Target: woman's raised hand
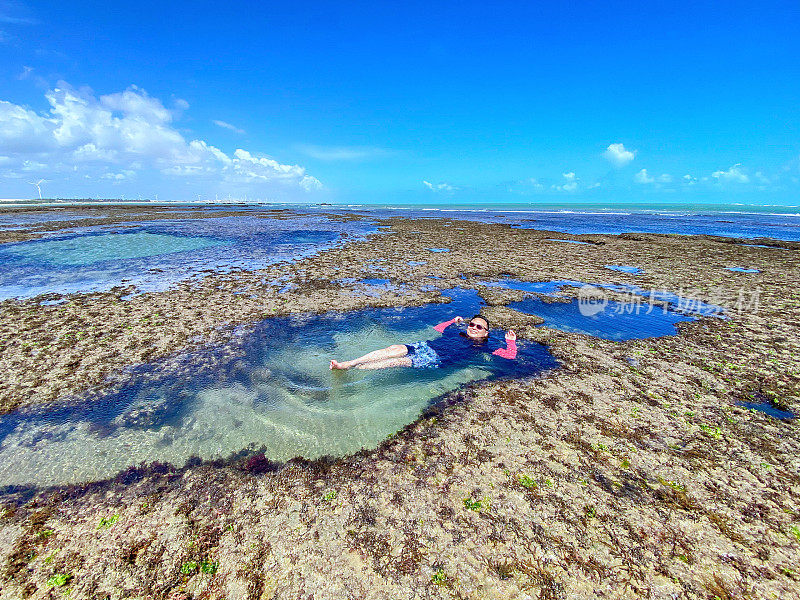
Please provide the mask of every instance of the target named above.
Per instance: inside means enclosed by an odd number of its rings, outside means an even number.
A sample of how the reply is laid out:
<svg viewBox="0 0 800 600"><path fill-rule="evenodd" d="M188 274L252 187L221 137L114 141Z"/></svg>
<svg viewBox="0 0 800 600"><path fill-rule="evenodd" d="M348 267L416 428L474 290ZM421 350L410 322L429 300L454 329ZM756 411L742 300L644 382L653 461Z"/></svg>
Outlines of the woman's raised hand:
<svg viewBox="0 0 800 600"><path fill-rule="evenodd" d="M456 316L454 319L454 323L456 324L460 324L464 322L464 318L460 316Z"/></svg>
<svg viewBox="0 0 800 600"><path fill-rule="evenodd" d="M514 331L510 330L506 333L505 337L506 341L515 341L516 339L516 335Z"/></svg>

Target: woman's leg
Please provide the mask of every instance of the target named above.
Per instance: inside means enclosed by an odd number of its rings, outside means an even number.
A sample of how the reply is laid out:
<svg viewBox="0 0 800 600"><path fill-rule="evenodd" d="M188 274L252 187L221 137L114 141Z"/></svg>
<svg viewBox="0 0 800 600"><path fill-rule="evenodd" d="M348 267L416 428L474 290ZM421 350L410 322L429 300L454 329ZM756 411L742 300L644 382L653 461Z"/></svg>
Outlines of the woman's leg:
<svg viewBox="0 0 800 600"><path fill-rule="evenodd" d="M405 345L401 344L396 344L380 350L373 351L353 360L340 362L335 360L331 360L330 365L330 369L347 369L368 363L404 357L407 355L408 351Z"/></svg>

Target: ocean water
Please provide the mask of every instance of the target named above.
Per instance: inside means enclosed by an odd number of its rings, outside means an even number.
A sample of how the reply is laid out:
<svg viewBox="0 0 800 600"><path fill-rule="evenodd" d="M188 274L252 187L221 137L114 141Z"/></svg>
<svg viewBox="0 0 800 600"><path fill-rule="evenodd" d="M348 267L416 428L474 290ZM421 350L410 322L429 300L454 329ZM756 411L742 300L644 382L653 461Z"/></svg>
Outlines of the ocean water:
<svg viewBox="0 0 800 600"><path fill-rule="evenodd" d="M464 384L485 379L539 375L559 366L543 345L522 341L516 361L485 355L478 362L457 368L330 371L330 359L346 360L388 345L438 337L432 326L458 314L471 315L480 309L477 293L451 290L452 303L411 308L385 309L265 320L226 346L188 355L173 369L158 362L138 369L129 382L111 394L52 407L21 411L0 417L0 486L44 486L107 479L131 466L156 461L182 466L195 456L205 460L229 457L243 451L263 451L268 458L279 462L297 456L343 455L378 445L385 438L416 419L435 398ZM502 340L503 331L491 333Z"/></svg>
<svg viewBox="0 0 800 600"><path fill-rule="evenodd" d="M676 203L657 206L642 204L618 204L614 206L584 203L566 204L520 204L431 205L383 206L378 204L362 205L313 207L307 210L335 210L375 216L406 216L416 218L448 218L510 224L514 227L552 231L576 235L591 234L650 233L685 234L701 234L749 239L763 237L800 242L800 206L764 206L735 204L703 206Z"/></svg>

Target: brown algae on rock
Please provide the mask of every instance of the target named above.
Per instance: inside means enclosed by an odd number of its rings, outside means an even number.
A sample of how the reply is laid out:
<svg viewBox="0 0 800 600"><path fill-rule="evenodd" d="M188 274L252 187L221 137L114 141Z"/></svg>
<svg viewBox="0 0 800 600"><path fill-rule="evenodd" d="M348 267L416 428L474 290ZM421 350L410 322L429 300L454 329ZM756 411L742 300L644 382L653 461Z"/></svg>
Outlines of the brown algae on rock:
<svg viewBox="0 0 800 600"><path fill-rule="evenodd" d="M398 305L418 305L442 298L430 285L445 289L509 276L526 281L574 280L591 283L625 282L630 275L605 270L604 264L638 265L644 272L635 282L645 289L664 289L727 307L729 319L708 318L679 324L676 336L617 342L546 328L523 320L502 304L484 308L496 328L515 328L521 338L545 342L564 367L547 378L487 383L452 392L425 415L373 450L342 458L272 464L246 456L231 463L208 463L178 468L157 464L129 469L111 481L53 489L5 491L0 517L0 598L38 598L69 591L70 598L127 597L181 598L412 597L506 598L635 597L758 598L795 597L800 575L800 448L796 421L781 421L735 404L765 397L796 413L800 408L800 308L797 301L800 265L794 245L772 241L782 252L701 236L573 236L594 245L549 243L558 233L455 221L389 219L382 234L261 272L213 274L170 291L121 299L128 291L70 296L63 305L41 306L38 299L1 303L3 380L0 395L4 412L86 391L129 366L227 339L237 327L269 316ZM372 276L388 278L404 287L372 298L318 282ZM745 281L724 267L742 263L760 270ZM261 282L281 279L298 287L285 291Z"/></svg>

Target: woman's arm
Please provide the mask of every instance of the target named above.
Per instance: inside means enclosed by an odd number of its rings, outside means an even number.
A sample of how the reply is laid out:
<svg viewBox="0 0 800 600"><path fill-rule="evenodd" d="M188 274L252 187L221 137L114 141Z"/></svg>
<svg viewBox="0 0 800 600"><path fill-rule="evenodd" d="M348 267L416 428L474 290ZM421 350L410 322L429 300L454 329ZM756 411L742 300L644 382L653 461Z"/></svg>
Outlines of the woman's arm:
<svg viewBox="0 0 800 600"><path fill-rule="evenodd" d="M507 347L496 350L491 354L508 359L515 359L517 354L516 337L514 330L509 330L505 336Z"/></svg>
<svg viewBox="0 0 800 600"><path fill-rule="evenodd" d="M448 321L443 322L435 326L434 325L434 329L440 333L443 333L446 328L450 325L454 323L460 324L464 319L460 316L456 316L456 317Z"/></svg>

